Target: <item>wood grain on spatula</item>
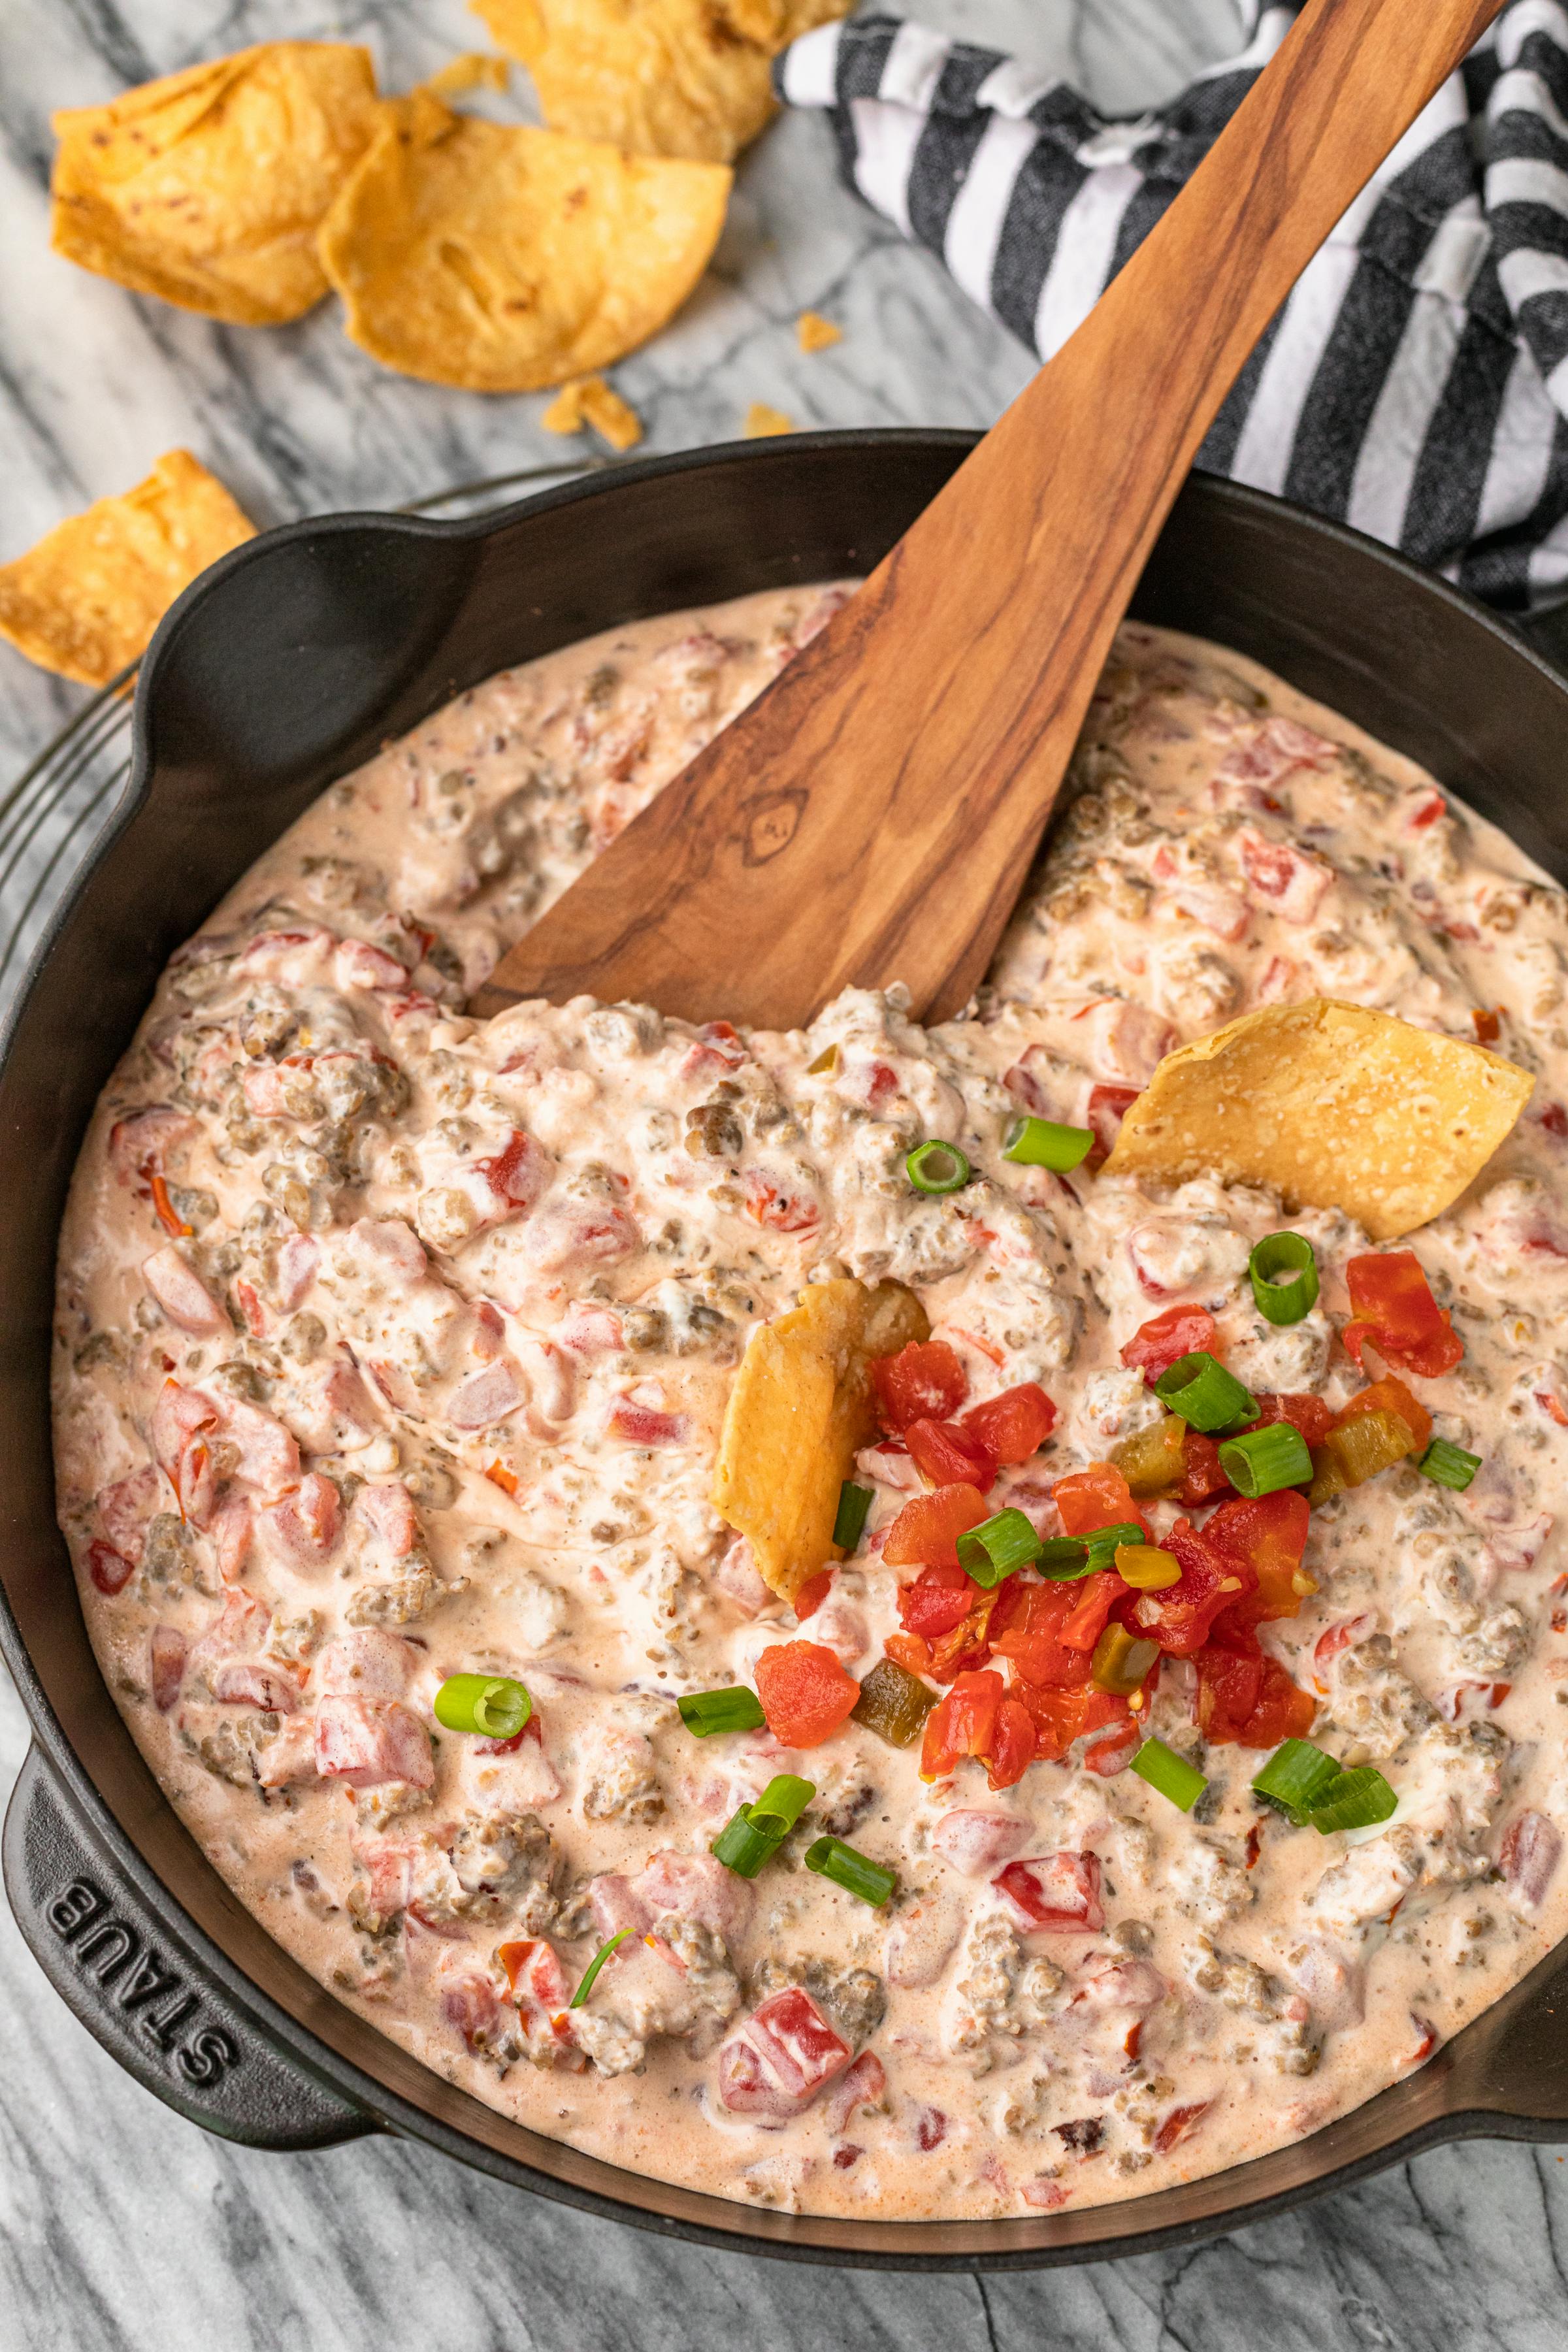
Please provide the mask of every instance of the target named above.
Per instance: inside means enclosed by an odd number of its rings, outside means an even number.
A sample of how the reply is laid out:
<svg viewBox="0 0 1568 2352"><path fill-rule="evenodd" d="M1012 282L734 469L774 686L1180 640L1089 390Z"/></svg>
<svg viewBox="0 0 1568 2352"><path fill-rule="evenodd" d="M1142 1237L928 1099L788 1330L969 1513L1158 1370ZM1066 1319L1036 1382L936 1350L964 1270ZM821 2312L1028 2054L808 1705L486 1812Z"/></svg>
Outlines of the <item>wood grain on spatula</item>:
<svg viewBox="0 0 1568 2352"><path fill-rule="evenodd" d="M1032 382L845 608L777 679L642 812L503 960L472 1007L486 1015L524 997L633 999L697 1022L721 1016L773 1029L803 1025L843 986L906 983L919 1015L954 1013L981 980L1026 875L1115 630L1159 527L1228 387L1314 251L1500 6L1501 0L1312 0L1198 171L1062 351Z"/></svg>

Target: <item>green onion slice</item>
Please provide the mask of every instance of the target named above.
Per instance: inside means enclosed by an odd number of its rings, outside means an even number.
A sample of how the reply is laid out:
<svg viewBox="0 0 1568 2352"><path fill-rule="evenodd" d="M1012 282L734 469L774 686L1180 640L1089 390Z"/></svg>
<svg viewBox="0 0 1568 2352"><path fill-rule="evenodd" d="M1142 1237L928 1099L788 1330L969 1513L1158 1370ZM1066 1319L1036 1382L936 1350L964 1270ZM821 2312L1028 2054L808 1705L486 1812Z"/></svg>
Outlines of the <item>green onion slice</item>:
<svg viewBox="0 0 1568 2352"><path fill-rule="evenodd" d="M780 1839L795 1826L801 1813L816 1793L815 1784L798 1776L782 1775L774 1777L748 1810L751 1821L772 1835Z"/></svg>
<svg viewBox="0 0 1568 2352"><path fill-rule="evenodd" d="M1116 1550L1122 1545L1144 1543L1148 1539L1144 1528L1137 1523L1115 1523L1088 1531L1083 1538L1089 1552L1088 1570L1091 1573L1114 1568Z"/></svg>
<svg viewBox="0 0 1568 2352"><path fill-rule="evenodd" d="M684 1726L698 1738L762 1728L766 1717L754 1691L741 1685L679 1696L676 1703Z"/></svg>
<svg viewBox="0 0 1568 2352"><path fill-rule="evenodd" d="M1304 1826L1313 1806L1325 1796L1342 1773L1338 1761L1310 1741L1294 1738L1283 1742L1251 1783L1254 1792L1296 1822L1297 1826Z"/></svg>
<svg viewBox="0 0 1568 2352"><path fill-rule="evenodd" d="M1022 1510L1008 1507L957 1538L957 1553L960 1565L975 1583L992 1590L1017 1570L1040 1557L1044 1543Z"/></svg>
<svg viewBox="0 0 1568 2352"><path fill-rule="evenodd" d="M608 1938L593 1957L568 2004L568 2010L575 2010L584 2004L605 1962L632 1931L625 1927Z"/></svg>
<svg viewBox="0 0 1568 2352"><path fill-rule="evenodd" d="M752 1880L777 1851L784 1834L758 1826L751 1818L751 1808L742 1804L711 1844L710 1851L722 1864L742 1877Z"/></svg>
<svg viewBox="0 0 1568 2352"><path fill-rule="evenodd" d="M807 1868L826 1877L873 1906L879 1907L890 1898L898 1884L898 1872L878 1864L836 1837L824 1835L814 1843L805 1856Z"/></svg>
<svg viewBox="0 0 1568 2352"><path fill-rule="evenodd" d="M1310 1453L1300 1431L1287 1421L1245 1433L1218 1445L1219 1466L1241 1496L1255 1498L1310 1482L1314 1474Z"/></svg>
<svg viewBox="0 0 1568 2352"><path fill-rule="evenodd" d="M1198 1351L1178 1358L1154 1383L1155 1392L1169 1409L1202 1433L1213 1435L1255 1420L1259 1410L1254 1398L1209 1352Z"/></svg>
<svg viewBox="0 0 1568 2352"><path fill-rule="evenodd" d="M1480 1465L1481 1458L1445 1440L1435 1438L1413 1465L1426 1478L1456 1491L1463 1491L1469 1486Z"/></svg>
<svg viewBox="0 0 1568 2352"><path fill-rule="evenodd" d="M459 1673L447 1678L439 1688L433 1702L437 1721L447 1729L498 1739L510 1739L524 1729L532 1713L531 1696L522 1684L511 1678Z"/></svg>
<svg viewBox="0 0 1568 2352"><path fill-rule="evenodd" d="M874 1490L845 1480L841 1485L832 1538L835 1545L851 1553L858 1548L874 1496Z"/></svg>
<svg viewBox="0 0 1568 2352"><path fill-rule="evenodd" d="M973 1171L970 1161L958 1147L942 1139L927 1139L908 1154L905 1164L909 1179L917 1191L926 1194L945 1195L960 1190L971 1181Z"/></svg>
<svg viewBox="0 0 1568 2352"><path fill-rule="evenodd" d="M1003 1158L1013 1164L1040 1166L1059 1173L1068 1173L1081 1164L1096 1139L1092 1130L1058 1124L1031 1116L1021 1116L1012 1123L1005 1133Z"/></svg>
<svg viewBox="0 0 1568 2352"><path fill-rule="evenodd" d="M1184 1812L1189 1811L1208 1784L1206 1778L1157 1738L1147 1738L1131 1760L1131 1769Z"/></svg>
<svg viewBox="0 0 1568 2352"><path fill-rule="evenodd" d="M1266 1236L1250 1253L1248 1270L1257 1307L1265 1319L1279 1327L1299 1323L1310 1310L1319 1297L1319 1276L1313 1246L1300 1234L1287 1231Z"/></svg>
<svg viewBox="0 0 1568 2352"><path fill-rule="evenodd" d="M1321 1798L1310 1810L1310 1825L1323 1833L1368 1827L1388 1819L1395 1811L1398 1801L1394 1790L1375 1768L1364 1767L1341 1771Z"/></svg>
<svg viewBox="0 0 1568 2352"><path fill-rule="evenodd" d="M1036 1564L1039 1573L1050 1580L1074 1580L1087 1575L1090 1571L1091 1562L1088 1545L1081 1538L1047 1538L1042 1544Z"/></svg>

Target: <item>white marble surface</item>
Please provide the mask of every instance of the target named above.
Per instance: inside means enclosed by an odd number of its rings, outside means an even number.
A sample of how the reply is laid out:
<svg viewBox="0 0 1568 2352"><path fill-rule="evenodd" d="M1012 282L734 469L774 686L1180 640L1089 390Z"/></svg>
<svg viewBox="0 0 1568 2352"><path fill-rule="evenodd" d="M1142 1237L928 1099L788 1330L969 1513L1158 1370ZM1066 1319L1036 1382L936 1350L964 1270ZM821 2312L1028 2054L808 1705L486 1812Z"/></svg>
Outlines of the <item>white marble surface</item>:
<svg viewBox="0 0 1568 2352"><path fill-rule="evenodd" d="M316 2157L274 2158L230 2148L179 2121L117 2072L57 2000L0 1912L0 2352L710 2352L739 2340L782 2351L949 2352L952 2346L1217 2352L1560 2352L1568 2342L1568 2171L1555 2154L1492 2143L1436 2152L1337 2199L1195 2252L1034 2276L903 2279L761 2264L671 2245L519 2197L421 2148L366 2142ZM389 84L402 86L482 33L452 0L0 0L0 561L86 499L127 485L164 448L184 441L216 467L259 521L403 499L562 453L537 425L542 401L451 394L386 375L342 338L330 303L296 327L262 335L225 330L132 297L50 257L47 239L47 112L269 34L334 34L373 40ZM836 185L825 125L798 120L774 129L746 161L715 269L679 322L616 373L661 450L730 438L752 399L772 400L806 424L986 424L1026 376L1025 356L914 251ZM1235 42L1231 0L922 0L911 12L1076 74L1103 103L1135 109ZM0 646L0 786L81 699ZM845 325L843 344L809 361L795 352L791 322L810 303ZM20 1706L0 1686L0 1782L7 1790L26 1742Z"/></svg>

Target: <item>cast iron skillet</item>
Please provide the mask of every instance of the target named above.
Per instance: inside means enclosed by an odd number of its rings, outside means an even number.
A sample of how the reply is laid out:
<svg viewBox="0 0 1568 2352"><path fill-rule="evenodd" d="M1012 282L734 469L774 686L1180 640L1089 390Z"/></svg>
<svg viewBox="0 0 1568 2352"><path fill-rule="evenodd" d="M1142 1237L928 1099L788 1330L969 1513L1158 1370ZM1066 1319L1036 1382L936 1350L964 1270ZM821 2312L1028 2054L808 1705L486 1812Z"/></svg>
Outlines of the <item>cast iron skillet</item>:
<svg viewBox="0 0 1568 2352"><path fill-rule="evenodd" d="M235 1901L160 1793L100 1680L53 1513L47 1377L55 1245L68 1176L93 1102L177 943L324 785L460 689L495 671L630 618L868 568L927 502L972 444L957 433L875 432L804 436L647 462L468 522L349 515L281 528L224 559L169 614L141 671L132 782L118 821L40 948L0 1049L0 1289L7 1312L0 1370L0 1639L30 1714L36 1740L5 1823L5 1881L24 1934L53 1985L100 2042L155 2095L214 2131L268 2149L321 2147L381 2128L419 2137L502 2179L592 2211L711 2245L809 2261L915 2269L1033 2267L1193 2242L1355 2179L1425 2146L1468 2135L1568 2139L1568 1944L1413 2075L1305 2141L1243 2167L1139 2200L983 2222L893 2223L779 2215L628 2174L521 2128L426 2071L313 1982ZM1198 477L1184 491L1142 583L1135 612L1244 650L1419 761L1568 880L1568 687L1500 621L1371 542L1271 499Z"/></svg>

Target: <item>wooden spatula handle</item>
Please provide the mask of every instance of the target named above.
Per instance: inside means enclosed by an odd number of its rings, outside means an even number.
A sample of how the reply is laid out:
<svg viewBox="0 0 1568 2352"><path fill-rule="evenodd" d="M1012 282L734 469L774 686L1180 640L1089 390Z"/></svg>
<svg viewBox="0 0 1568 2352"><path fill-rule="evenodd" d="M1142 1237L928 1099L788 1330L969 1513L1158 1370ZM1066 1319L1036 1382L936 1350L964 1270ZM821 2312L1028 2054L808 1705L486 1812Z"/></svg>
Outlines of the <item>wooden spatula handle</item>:
<svg viewBox="0 0 1568 2352"><path fill-rule="evenodd" d="M1200 167L1062 352L1042 370L844 610L763 695L669 784L505 959L474 1008L488 1013L521 996L634 998L698 1021L722 1015L769 1027L799 1026L844 985L906 982L917 1011L935 1018L961 1007L983 975L1026 871L1115 629L1170 503L1228 388L1311 256L1492 17L1502 0L1312 0Z"/></svg>

